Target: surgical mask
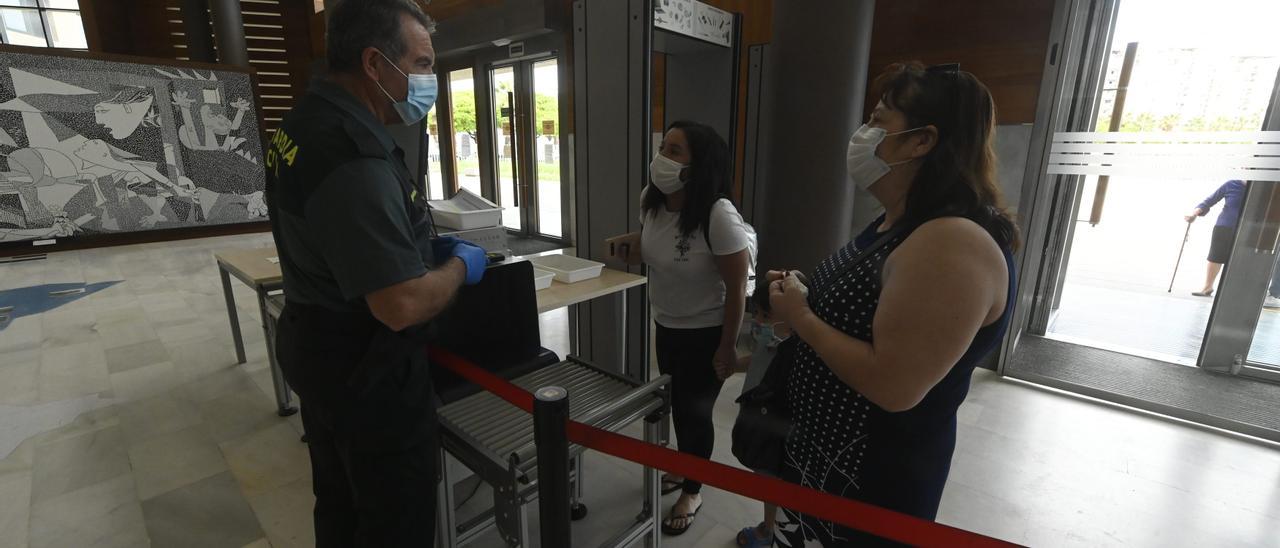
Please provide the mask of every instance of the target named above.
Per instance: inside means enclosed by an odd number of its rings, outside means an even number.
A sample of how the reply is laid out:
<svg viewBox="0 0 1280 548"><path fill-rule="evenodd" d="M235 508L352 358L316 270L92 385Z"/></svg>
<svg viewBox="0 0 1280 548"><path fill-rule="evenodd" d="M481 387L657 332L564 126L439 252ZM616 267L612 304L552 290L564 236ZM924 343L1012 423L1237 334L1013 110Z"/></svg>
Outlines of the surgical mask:
<svg viewBox="0 0 1280 548"><path fill-rule="evenodd" d="M863 190L867 190L890 171L892 167L914 161L909 159L889 164L876 155L876 150L879 145L886 137L903 134L915 131L922 128L916 128L894 133L887 133L883 128L876 128L863 124L852 136L848 147L847 158L848 173L852 181Z"/></svg>
<svg viewBox="0 0 1280 548"><path fill-rule="evenodd" d="M680 176L682 171L689 166L677 162L661 154L657 154L651 162L650 167L650 181L665 195L670 195L683 189L685 183Z"/></svg>
<svg viewBox="0 0 1280 548"><path fill-rule="evenodd" d="M778 343L782 342L776 335L776 324L764 324L753 321L751 329L754 343L750 363L744 383L744 391L752 389L759 384L777 353Z"/></svg>
<svg viewBox="0 0 1280 548"><path fill-rule="evenodd" d="M754 348L757 353L762 349L776 346L777 342L781 342L781 338L777 336L776 331L777 323L764 324L753 321L752 328L752 333L755 345Z"/></svg>
<svg viewBox="0 0 1280 548"><path fill-rule="evenodd" d="M397 112L405 125L414 125L421 121L432 108L437 97L438 89L436 74L407 74L400 70L386 55L379 52L396 70L406 77L407 83L407 95L404 101L396 101L379 82L375 82L382 91L393 103L393 107Z"/></svg>

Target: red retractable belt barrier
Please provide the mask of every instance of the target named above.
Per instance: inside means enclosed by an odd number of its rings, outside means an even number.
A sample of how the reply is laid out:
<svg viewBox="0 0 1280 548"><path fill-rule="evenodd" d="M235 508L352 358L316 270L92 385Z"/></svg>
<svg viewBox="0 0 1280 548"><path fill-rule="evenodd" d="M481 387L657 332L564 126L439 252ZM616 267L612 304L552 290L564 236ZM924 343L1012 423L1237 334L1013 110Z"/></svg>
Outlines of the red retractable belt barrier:
<svg viewBox="0 0 1280 548"><path fill-rule="evenodd" d="M579 423L570 421L566 428L570 441L613 456L678 475L753 499L774 503L799 513L829 521L895 541L920 546L942 546L1003 547L1016 545L985 536L805 487L792 483L707 460ZM532 412L533 395L523 389L445 350L433 347L429 352L433 363L441 365L526 412Z"/></svg>

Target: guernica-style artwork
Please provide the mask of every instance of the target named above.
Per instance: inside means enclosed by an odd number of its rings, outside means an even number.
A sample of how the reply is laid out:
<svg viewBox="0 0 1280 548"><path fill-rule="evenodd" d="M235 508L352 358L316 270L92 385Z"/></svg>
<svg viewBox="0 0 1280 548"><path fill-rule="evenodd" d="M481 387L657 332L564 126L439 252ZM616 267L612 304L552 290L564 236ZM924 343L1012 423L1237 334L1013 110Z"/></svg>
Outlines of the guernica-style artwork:
<svg viewBox="0 0 1280 548"><path fill-rule="evenodd" d="M260 121L251 73L172 61L164 64L99 59L91 56L22 48L0 47L0 243L16 242L261 221L266 219Z"/></svg>

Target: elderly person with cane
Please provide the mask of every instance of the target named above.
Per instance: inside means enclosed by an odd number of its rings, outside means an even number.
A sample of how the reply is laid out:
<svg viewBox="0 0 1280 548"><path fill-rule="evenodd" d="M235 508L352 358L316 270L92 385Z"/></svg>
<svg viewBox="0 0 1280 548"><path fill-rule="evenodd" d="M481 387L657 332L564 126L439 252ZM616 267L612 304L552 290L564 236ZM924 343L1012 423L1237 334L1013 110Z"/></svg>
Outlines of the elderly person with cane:
<svg viewBox="0 0 1280 548"><path fill-rule="evenodd" d="M1247 188L1246 184L1239 180L1231 180L1222 184L1216 191L1197 206L1185 219L1189 223L1193 223L1196 218L1206 216L1218 202L1223 201L1224 206L1217 218L1213 231L1210 249L1208 254L1205 284L1201 290L1191 294L1198 297L1212 297L1215 281L1224 266L1229 260L1235 233L1240 217Z"/></svg>

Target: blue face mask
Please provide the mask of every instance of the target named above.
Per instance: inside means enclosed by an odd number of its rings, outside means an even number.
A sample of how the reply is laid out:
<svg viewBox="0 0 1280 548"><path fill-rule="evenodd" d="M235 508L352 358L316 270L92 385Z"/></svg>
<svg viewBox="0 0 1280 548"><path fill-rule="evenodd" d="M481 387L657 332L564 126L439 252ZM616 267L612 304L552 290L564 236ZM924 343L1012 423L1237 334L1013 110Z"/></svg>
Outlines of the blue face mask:
<svg viewBox="0 0 1280 548"><path fill-rule="evenodd" d="M436 74L406 74L397 67L386 55L379 52L396 70L407 78L407 98L402 101L397 101L384 89L380 83L375 82L382 91L393 103L393 107L400 116L405 125L414 125L421 121L432 108L437 97L438 89Z"/></svg>
<svg viewBox="0 0 1280 548"><path fill-rule="evenodd" d="M758 352L774 344L776 336L773 324L765 324L753 323L753 335L755 343L755 350Z"/></svg>
<svg viewBox="0 0 1280 548"><path fill-rule="evenodd" d="M775 327L781 322L764 324L752 321L752 333L755 344L755 350L758 351L768 347L775 347L778 343L782 341L782 338L777 336Z"/></svg>
<svg viewBox="0 0 1280 548"><path fill-rule="evenodd" d="M776 354L777 344L782 341L776 336L775 324L762 324L753 321L751 329L754 345L751 360L744 383L744 391L755 387L762 379L766 370Z"/></svg>

